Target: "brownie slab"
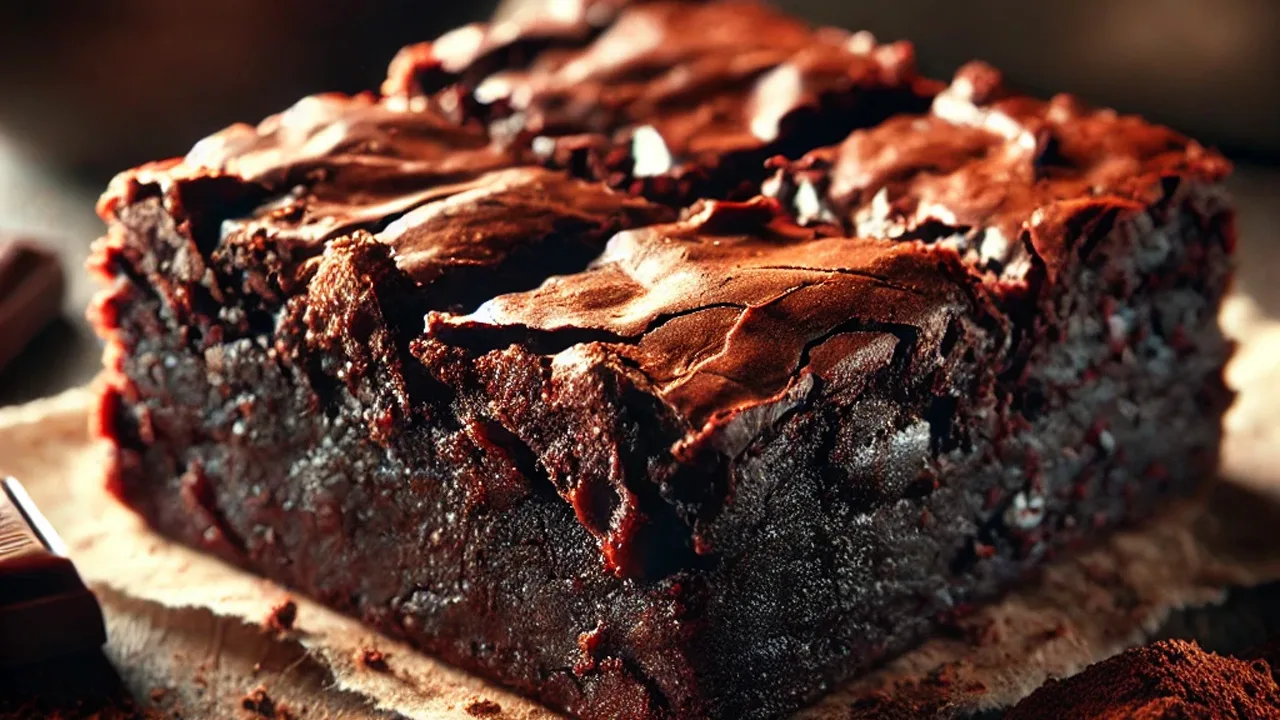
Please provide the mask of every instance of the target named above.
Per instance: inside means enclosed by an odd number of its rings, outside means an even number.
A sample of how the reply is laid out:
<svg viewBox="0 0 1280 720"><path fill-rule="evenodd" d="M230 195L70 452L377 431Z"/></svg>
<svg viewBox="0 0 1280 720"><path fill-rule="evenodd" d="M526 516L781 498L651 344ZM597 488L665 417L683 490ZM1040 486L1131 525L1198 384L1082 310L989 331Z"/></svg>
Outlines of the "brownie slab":
<svg viewBox="0 0 1280 720"><path fill-rule="evenodd" d="M122 173L98 206L109 226L92 263L109 284L94 308L108 371L95 427L111 442L110 489L162 533L283 583L438 656L583 718L778 717L922 639L938 621L1006 590L1048 559L1199 490L1217 468L1221 415L1231 398L1221 376L1230 348L1216 324L1234 242L1233 215L1219 185L1229 168L1219 156L1168 130L1059 98L1046 103L1009 94L986 66L970 66L926 108L854 132L845 142L773 163L767 198L703 200L679 209L648 188L588 179L529 155L519 140L501 136L502 107L480 111L460 100L477 89L465 67L526 82L592 51L629 18L664 6L596 3L615 24L581 26L562 39L542 25L529 44L483 46L453 67L418 48L402 61L444 73L375 95L312 97L257 126L237 125L200 143L185 157ZM645 82L599 79L598 90L645 91L681 68L734 64L711 32L706 48L648 59ZM564 119L566 134L609 134L638 120L628 99L617 117ZM765 11L712 2L745 21Z"/></svg>

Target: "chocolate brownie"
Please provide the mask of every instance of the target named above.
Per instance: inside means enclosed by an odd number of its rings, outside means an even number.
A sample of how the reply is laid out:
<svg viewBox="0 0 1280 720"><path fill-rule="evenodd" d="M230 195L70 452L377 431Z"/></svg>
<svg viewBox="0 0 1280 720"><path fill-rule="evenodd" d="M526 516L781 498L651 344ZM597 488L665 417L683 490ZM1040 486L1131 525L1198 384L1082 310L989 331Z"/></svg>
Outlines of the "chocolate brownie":
<svg viewBox="0 0 1280 720"><path fill-rule="evenodd" d="M405 48L392 64L383 90L390 96L427 101L426 91L453 82L431 99L454 115L488 122L497 138L544 163L668 201L754 194L764 173L763 160L775 154L793 157L818 145L837 142L853 129L873 125L895 113L925 110L939 84L918 75L911 43L878 44L870 34L812 27L753 0L706 3L669 1L634 3L619 10L620 3L567 3L574 12L553 15L533 9L505 21L461 28L433 42Z"/></svg>
<svg viewBox="0 0 1280 720"><path fill-rule="evenodd" d="M1280 687L1272 677L1270 667L1264 659L1248 662L1203 651L1195 642L1168 640L1129 650L1091 666L1079 674L1061 681L1051 681L1006 713L1005 720L1272 720L1280 717Z"/></svg>
<svg viewBox="0 0 1280 720"><path fill-rule="evenodd" d="M110 489L162 533L282 582L452 662L581 717L778 717L919 640L941 619L1002 592L1053 555L1197 492L1216 470L1228 346L1216 323L1234 241L1233 216L1219 185L1229 168L1219 156L1168 130L1059 99L1049 103L978 93L971 67L924 114L890 119L842 145L774 166L773 197L704 199L683 210L550 167L454 101L472 90L464 73L403 94L313 97L255 127L235 126L199 144L186 157L122 173L99 205L110 227L92 262L110 284L95 306L108 367L96 430L111 441ZM857 225L862 202L837 193L842 147L890 132L902 158L864 207L912 208L929 221L902 233ZM738 46L718 39L696 53L654 54L643 75L595 86L637 92L698 68L734 65ZM485 51L523 77L585 51L546 37L513 53ZM597 44L653 3L622 10L613 25L583 32ZM600 121L570 117L568 130L588 134L632 119ZM796 144L822 142L821 133L799 134Z"/></svg>

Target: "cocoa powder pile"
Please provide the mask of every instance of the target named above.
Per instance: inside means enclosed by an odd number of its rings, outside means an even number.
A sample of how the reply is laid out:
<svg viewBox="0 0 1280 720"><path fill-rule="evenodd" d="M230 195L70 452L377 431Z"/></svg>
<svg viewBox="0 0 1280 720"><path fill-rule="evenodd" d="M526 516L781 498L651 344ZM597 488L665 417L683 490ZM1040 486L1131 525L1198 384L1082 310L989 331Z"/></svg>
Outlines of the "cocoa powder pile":
<svg viewBox="0 0 1280 720"><path fill-rule="evenodd" d="M1004 720L1280 720L1280 690L1266 660L1246 661L1206 652L1193 642L1168 640L1132 649L1091 666L1077 675L1060 681L1051 681L1009 711Z"/></svg>

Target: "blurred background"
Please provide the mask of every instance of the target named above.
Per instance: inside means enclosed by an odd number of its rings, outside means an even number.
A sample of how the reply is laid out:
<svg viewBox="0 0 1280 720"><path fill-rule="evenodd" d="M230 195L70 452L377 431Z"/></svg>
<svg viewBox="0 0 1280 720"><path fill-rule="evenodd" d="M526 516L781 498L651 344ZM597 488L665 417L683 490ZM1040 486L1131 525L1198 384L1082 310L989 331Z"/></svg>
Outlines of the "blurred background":
<svg viewBox="0 0 1280 720"><path fill-rule="evenodd" d="M81 269L88 244L102 229L92 211L93 201L114 172L147 160L182 154L199 138L234 121L258 119L318 90L354 91L377 87L389 59L402 44L431 38L456 25L492 15L498 1L388 0L52 0L42 3L4 3L0 10L0 230L32 235L58 246L70 281L64 319L0 375L0 404L42 395L91 378L98 364L96 344L80 316L94 288ZM883 40L915 40L924 71L943 78L967 59L982 58L1004 69L1014 85L1039 95L1071 90L1092 102L1143 114L1226 151L1239 165L1231 186L1241 204L1241 289L1255 296L1268 312L1280 316L1280 99L1280 3L1276 0L855 0L775 0L775 4L817 23L870 30Z"/></svg>

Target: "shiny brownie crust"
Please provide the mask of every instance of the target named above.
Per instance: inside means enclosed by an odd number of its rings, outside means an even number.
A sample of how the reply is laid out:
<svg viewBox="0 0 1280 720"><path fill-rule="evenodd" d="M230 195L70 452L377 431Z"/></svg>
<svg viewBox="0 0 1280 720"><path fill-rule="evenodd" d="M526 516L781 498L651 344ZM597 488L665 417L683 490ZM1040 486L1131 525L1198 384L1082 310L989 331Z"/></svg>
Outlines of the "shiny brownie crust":
<svg viewBox="0 0 1280 720"><path fill-rule="evenodd" d="M683 209L649 183L615 182L529 154L540 127L499 137L521 113L458 99L504 63L522 83L563 61L525 64L490 48L463 63L426 48L402 57L384 96L314 97L256 127L235 126L201 143L184 159L147 165L119 176L99 207L110 226L92 261L109 285L94 307L107 369L96 430L111 441L110 490L162 533L280 582L443 658L582 718L777 717L922 639L941 620L1002 592L1050 558L1197 492L1216 470L1222 413L1231 400L1221 375L1230 350L1215 319L1228 282L1234 218L1219 186L1228 169L1222 158L1167 130L1058 97L1047 103L1007 94L993 69L970 65L919 114L872 124L832 146L770 162L763 197L738 202L738 186L687 185L710 197ZM639 108L579 129L626 150ZM579 29L553 42L537 33L539 53L608 40L608 29ZM715 177L720 164L693 153L671 177Z"/></svg>

